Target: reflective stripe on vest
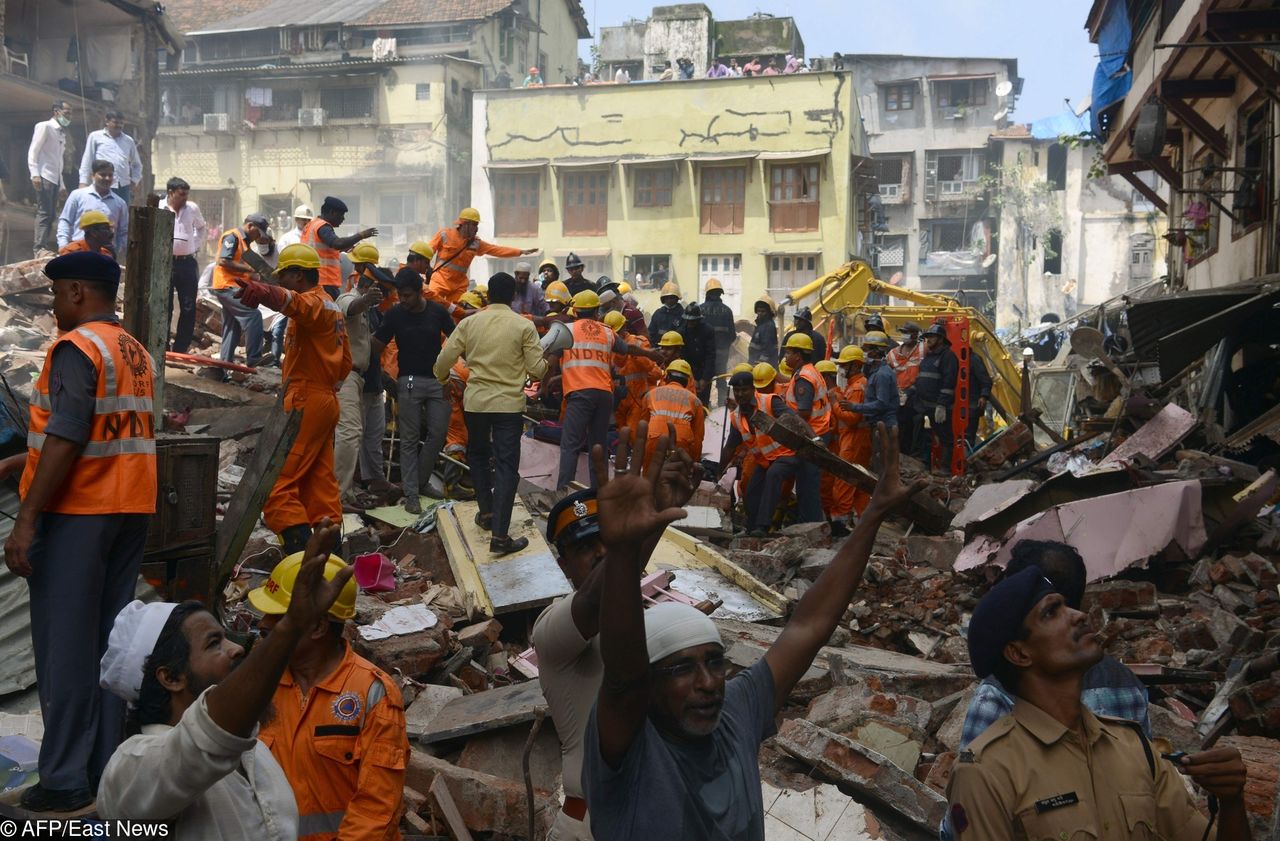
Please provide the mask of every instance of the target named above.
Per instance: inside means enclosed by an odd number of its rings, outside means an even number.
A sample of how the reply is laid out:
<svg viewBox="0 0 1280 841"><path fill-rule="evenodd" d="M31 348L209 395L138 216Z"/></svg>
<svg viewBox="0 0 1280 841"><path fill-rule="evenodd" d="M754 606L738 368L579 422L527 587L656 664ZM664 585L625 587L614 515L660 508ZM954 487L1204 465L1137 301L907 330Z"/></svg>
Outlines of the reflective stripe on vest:
<svg viewBox="0 0 1280 841"><path fill-rule="evenodd" d="M924 357L924 345L918 342L908 354L904 355L900 352L904 346L900 346L890 350L886 356L886 360L889 366L894 372L899 389L905 389L913 385L916 381L921 363Z"/></svg>
<svg viewBox="0 0 1280 841"><path fill-rule="evenodd" d="M242 280L248 280L252 277L251 273L237 271L225 268L215 263L211 287L215 289L238 288L233 278L238 278ZM236 237L237 247L232 259L236 261L240 261L242 254L249 244L244 237L243 231L239 228L235 228L228 232Z"/></svg>
<svg viewBox="0 0 1280 841"><path fill-rule="evenodd" d="M770 437L755 430L739 411L736 415L740 433L745 441L766 463L770 463L777 458L795 454L792 450L786 448ZM755 396L756 402L756 410L761 412L770 417L774 417L771 408L774 395L770 394L761 394L757 392Z"/></svg>
<svg viewBox="0 0 1280 841"><path fill-rule="evenodd" d="M433 272L445 269L451 269L465 273L469 269L470 259L465 266L455 262L470 250L469 242L446 261L442 260L442 255L438 253L434 256L436 261L432 268ZM441 228L437 235L441 242L441 252L449 243L449 234L456 234L459 238L461 234L454 229Z"/></svg>
<svg viewBox="0 0 1280 841"><path fill-rule="evenodd" d="M563 352L561 367L563 378L563 391L566 395L575 391L591 389L613 392L612 369L611 365L615 338L612 329L600 322L588 319L580 319L569 325L574 339L573 346Z"/></svg>
<svg viewBox="0 0 1280 841"><path fill-rule="evenodd" d="M822 376L811 363L806 363L796 374L788 385L785 401L789 407L798 412L798 402L795 397L795 386L798 380L804 380L812 386L814 393L809 423L818 436L827 433L830 428L830 403L825 382Z"/></svg>
<svg viewBox="0 0 1280 841"><path fill-rule="evenodd" d="M298 824L298 837L303 839L307 836L320 834L331 835L337 833L345 816L345 810L325 813L314 813L299 815Z"/></svg>
<svg viewBox="0 0 1280 841"><path fill-rule="evenodd" d="M43 511L71 514L155 513L157 490L153 405L154 365L145 348L113 322L91 322L66 333L51 346L31 398L27 458L19 493L25 498L32 484L47 437L46 430L52 415L49 381L54 353L62 342L71 342L89 360L96 371L95 408L87 440L60 487Z"/></svg>
<svg viewBox="0 0 1280 841"><path fill-rule="evenodd" d="M318 215L310 221L304 229L301 238L302 243L312 246L318 254L320 263L319 272L319 282L321 286L338 287L342 285L340 258L341 252L326 245L319 239L318 232L322 226L331 224Z"/></svg>

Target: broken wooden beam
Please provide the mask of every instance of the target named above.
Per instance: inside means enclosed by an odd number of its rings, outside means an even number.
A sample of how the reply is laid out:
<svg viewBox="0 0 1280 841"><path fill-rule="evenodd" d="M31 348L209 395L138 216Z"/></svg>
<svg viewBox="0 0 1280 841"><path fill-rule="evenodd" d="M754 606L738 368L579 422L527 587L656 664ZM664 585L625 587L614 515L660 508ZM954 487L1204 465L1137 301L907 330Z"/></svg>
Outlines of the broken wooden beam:
<svg viewBox="0 0 1280 841"><path fill-rule="evenodd" d="M753 427L796 452L797 456L832 474L837 478L869 493L873 493L878 480L869 470L846 460L813 441L803 420L794 415L783 415L776 419L762 412L756 412L750 417ZM930 495L926 488L911 497L904 515L927 533L940 534L946 531L954 515L947 507Z"/></svg>
<svg viewBox="0 0 1280 841"><path fill-rule="evenodd" d="M124 292L122 327L148 350L155 366L154 401L157 428L162 428L164 405L165 357L169 339L169 315L174 217L172 211L155 207L130 207L129 212L129 233L123 282Z"/></svg>
<svg viewBox="0 0 1280 841"><path fill-rule="evenodd" d="M252 461L232 496L216 534L214 560L209 591L216 599L224 579L230 576L255 526L264 505L282 469L289 452L298 434L302 418L302 410L284 411L280 403L278 409L268 420L259 437Z"/></svg>

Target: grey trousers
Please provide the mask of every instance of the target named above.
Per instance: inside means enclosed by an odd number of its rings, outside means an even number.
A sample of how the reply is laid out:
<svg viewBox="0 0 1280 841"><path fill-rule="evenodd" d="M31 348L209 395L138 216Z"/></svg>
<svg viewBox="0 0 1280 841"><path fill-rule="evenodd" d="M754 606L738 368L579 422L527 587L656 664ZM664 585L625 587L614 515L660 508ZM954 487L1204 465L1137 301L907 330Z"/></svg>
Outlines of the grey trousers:
<svg viewBox="0 0 1280 841"><path fill-rule="evenodd" d="M758 465L753 473L747 489L746 505L748 516L749 529L769 531L781 497L781 489L786 480L797 477L802 462L795 456L783 456L775 459L767 468Z"/></svg>
<svg viewBox="0 0 1280 841"><path fill-rule="evenodd" d="M126 702L99 686L100 665L116 616L134 597L150 514L80 515L44 513L40 517L30 555L32 574L28 580L37 687L45 729L39 756L39 778L44 787L60 790L95 787L108 760L123 738Z"/></svg>
<svg viewBox="0 0 1280 841"><path fill-rule="evenodd" d="M400 462L402 485L406 497L416 497L425 483L429 480L446 438L451 415L451 404L445 396L440 382L431 376L401 376L398 380L398 425L401 437Z"/></svg>
<svg viewBox="0 0 1280 841"><path fill-rule="evenodd" d="M364 416L363 429L358 462L360 476L365 482L384 478L384 460L382 446L386 431L385 395L382 390L372 392L366 391L361 394L361 403Z"/></svg>
<svg viewBox="0 0 1280 841"><path fill-rule="evenodd" d="M588 389L572 392L565 397L565 407L557 485L558 490L566 489L575 476L579 453L597 444L606 447L608 432L614 409L613 394L608 391ZM594 471L589 471L591 487L596 487Z"/></svg>
<svg viewBox="0 0 1280 841"><path fill-rule="evenodd" d="M263 318L259 309L245 306L235 295L238 290L228 288L213 290L222 307L222 342L220 350L220 359L225 362L234 362L236 350L243 334L245 342L246 363L252 362L262 354L263 328Z"/></svg>

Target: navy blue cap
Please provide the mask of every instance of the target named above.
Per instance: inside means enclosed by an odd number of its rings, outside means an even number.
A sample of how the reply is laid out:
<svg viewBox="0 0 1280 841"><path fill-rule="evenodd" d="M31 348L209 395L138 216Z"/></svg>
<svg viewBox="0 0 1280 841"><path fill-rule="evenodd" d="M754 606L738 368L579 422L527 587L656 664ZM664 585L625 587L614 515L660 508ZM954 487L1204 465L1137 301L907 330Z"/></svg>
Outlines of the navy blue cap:
<svg viewBox="0 0 1280 841"><path fill-rule="evenodd" d="M332 210L344 213L348 212L348 207L341 199L330 196L326 196L323 201L321 211Z"/></svg>
<svg viewBox="0 0 1280 841"><path fill-rule="evenodd" d="M731 375L729 382L730 387L749 386L754 387L754 381L752 373L744 371Z"/></svg>
<svg viewBox="0 0 1280 841"><path fill-rule="evenodd" d="M547 517L547 540L554 544L566 541L579 541L599 534L599 527L596 490L586 489L569 495L554 505Z"/></svg>
<svg viewBox="0 0 1280 841"><path fill-rule="evenodd" d="M88 251L79 251L56 257L48 262L44 269L44 274L52 281L67 279L114 285L118 285L120 280L120 266L113 258L102 254Z"/></svg>
<svg viewBox="0 0 1280 841"><path fill-rule="evenodd" d="M1038 566L1031 565L995 585L979 602L969 623L968 644L971 664L977 677L982 679L992 674L1002 657L1005 646L1019 637L1025 618L1038 602L1057 589Z"/></svg>
<svg viewBox="0 0 1280 841"><path fill-rule="evenodd" d="M253 224L257 227L265 234L269 226L269 221L265 215L257 213L253 213L246 216L245 222Z"/></svg>

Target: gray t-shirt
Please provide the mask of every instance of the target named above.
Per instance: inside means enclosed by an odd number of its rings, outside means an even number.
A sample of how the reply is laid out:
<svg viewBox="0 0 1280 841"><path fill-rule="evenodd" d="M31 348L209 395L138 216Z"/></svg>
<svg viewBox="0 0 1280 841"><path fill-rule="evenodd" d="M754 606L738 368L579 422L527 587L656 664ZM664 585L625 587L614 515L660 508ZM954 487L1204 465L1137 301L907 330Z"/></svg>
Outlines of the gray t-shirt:
<svg viewBox="0 0 1280 841"><path fill-rule="evenodd" d="M760 743L775 732L773 676L764 659L727 682L720 723L709 737L697 744L674 743L663 738L650 720L646 720L617 770L610 768L600 753L596 708L592 709L584 740L583 782L594 841L681 841L763 841L765 836L758 756Z"/></svg>

